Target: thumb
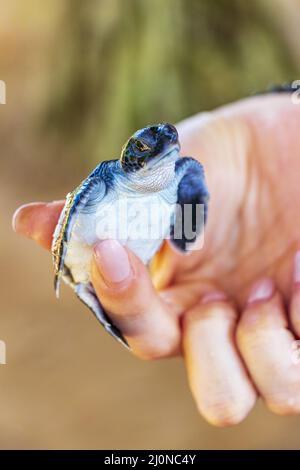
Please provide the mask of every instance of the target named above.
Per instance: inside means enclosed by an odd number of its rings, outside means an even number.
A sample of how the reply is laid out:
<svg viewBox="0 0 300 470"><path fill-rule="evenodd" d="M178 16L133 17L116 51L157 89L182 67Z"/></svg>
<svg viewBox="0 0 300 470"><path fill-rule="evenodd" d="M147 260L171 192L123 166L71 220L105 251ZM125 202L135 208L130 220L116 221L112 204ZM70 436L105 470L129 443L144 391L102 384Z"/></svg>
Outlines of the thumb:
<svg viewBox="0 0 300 470"><path fill-rule="evenodd" d="M173 355L179 351L180 333L177 317L172 314L171 307L158 295L153 286L146 268L135 255L115 240L105 240L96 244L94 248L94 260L92 266L92 282L100 302L114 323L126 338L133 352L140 357L146 359L153 359Z"/></svg>

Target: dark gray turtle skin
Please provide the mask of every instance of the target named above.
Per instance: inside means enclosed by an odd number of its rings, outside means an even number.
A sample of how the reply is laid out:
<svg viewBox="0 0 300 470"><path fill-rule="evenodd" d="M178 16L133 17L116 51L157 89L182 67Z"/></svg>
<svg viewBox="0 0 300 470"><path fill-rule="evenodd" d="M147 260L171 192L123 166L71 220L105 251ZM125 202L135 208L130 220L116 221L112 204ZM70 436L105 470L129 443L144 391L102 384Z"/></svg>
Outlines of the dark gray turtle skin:
<svg viewBox="0 0 300 470"><path fill-rule="evenodd" d="M89 307L99 321L110 334L124 345L129 346L122 333L114 326L98 300L91 282L90 269L94 243L107 238L119 238L106 233L103 228L108 220L116 213L120 200L131 208L135 203L142 204L144 209L141 213L142 223L150 223L142 218L150 206L155 216L154 220L160 220L161 227L160 237L136 239L132 236L135 218L126 222L127 226L125 239L120 240L147 264L159 249L164 239L169 238L174 247L182 252L187 251L196 241L203 230L207 215L208 201L209 197L202 165L196 160L190 157L180 157L179 152L180 148L177 130L173 125L166 123L146 127L134 133L123 147L120 159L105 161L99 164L89 176L73 191L68 194L53 237L52 251L55 273L55 289L58 296L61 279L71 287L82 302ZM188 216L184 214L185 204L191 208L189 221L192 229L192 236L186 237L184 228ZM198 217L197 213L199 206L203 211L203 217ZM118 224L126 224L122 218Z"/></svg>

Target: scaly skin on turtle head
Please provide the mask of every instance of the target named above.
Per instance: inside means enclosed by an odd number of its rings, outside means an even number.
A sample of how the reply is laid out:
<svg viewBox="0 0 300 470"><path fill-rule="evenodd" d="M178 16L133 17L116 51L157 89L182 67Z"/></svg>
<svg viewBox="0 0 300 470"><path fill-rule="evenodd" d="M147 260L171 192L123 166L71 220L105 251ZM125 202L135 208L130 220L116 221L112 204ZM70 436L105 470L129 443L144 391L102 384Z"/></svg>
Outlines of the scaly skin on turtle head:
<svg viewBox="0 0 300 470"><path fill-rule="evenodd" d="M178 134L176 129L173 125L166 123L146 127L134 133L125 144L122 150L120 161L122 167L125 172L135 172L142 168L145 169L151 169L169 156L176 151L178 153L180 146L179 147Z"/></svg>

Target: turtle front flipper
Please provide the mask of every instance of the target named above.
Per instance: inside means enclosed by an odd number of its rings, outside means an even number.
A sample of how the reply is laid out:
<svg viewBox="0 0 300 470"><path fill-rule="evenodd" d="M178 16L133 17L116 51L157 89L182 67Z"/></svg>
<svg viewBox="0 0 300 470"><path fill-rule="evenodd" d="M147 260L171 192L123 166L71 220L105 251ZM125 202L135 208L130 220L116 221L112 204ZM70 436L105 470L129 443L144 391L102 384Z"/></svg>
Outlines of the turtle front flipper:
<svg viewBox="0 0 300 470"><path fill-rule="evenodd" d="M124 346L129 349L129 345L118 328L113 325L108 316L105 312L100 303L93 287L91 283L84 284L80 283L73 286L75 292L78 297L93 313L104 328L110 334Z"/></svg>
<svg viewBox="0 0 300 470"><path fill-rule="evenodd" d="M288 94L299 93L300 89L300 82L299 80L295 80L295 81L282 84L278 85L272 85L265 90L255 93L255 95L261 95L277 93L286 93Z"/></svg>
<svg viewBox="0 0 300 470"><path fill-rule="evenodd" d="M76 190L72 191L66 197L66 201L60 216L58 223L54 232L52 246L51 250L52 252L54 267L54 287L57 298L59 294L60 279L64 272L64 260L66 253L67 245L71 231L71 227L70 223L71 217L71 213L74 201L76 194Z"/></svg>
<svg viewBox="0 0 300 470"><path fill-rule="evenodd" d="M59 293L60 278L64 275L64 262L73 227L77 217L81 212L90 213L95 212L95 207L102 199L106 192L106 185L102 179L95 177L93 173L80 185L73 191L67 195L65 205L61 213L58 223L54 232L52 246L52 254L53 258L55 275L54 280L54 285L57 298Z"/></svg>
<svg viewBox="0 0 300 470"><path fill-rule="evenodd" d="M190 157L185 157L179 159L176 163L175 171L178 182L177 199L177 203L175 213L174 223L171 227L171 242L177 249L183 252L188 251L191 245L195 243L199 236L203 231L207 216L209 195L206 185L203 167L198 161Z"/></svg>
<svg viewBox="0 0 300 470"><path fill-rule="evenodd" d="M129 347L127 341L122 335L118 328L114 326L102 307L98 299L92 284L89 282L84 283L78 282L73 277L72 271L65 263L66 256L73 229L78 216L81 214L95 214L99 205L107 191L107 183L101 177L101 170L107 169L107 165L102 163L80 186L67 195L66 202L61 214L53 236L52 251L55 273L55 281L54 281L56 293L58 297L60 279L62 278L74 291L78 297L93 313L104 328L109 333L126 347Z"/></svg>

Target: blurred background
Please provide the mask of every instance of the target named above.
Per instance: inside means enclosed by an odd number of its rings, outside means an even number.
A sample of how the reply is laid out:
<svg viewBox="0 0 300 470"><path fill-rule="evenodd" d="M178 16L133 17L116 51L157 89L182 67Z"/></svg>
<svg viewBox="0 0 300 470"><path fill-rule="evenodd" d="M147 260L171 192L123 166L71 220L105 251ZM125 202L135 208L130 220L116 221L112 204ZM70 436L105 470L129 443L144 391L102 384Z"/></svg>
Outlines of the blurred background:
<svg viewBox="0 0 300 470"><path fill-rule="evenodd" d="M212 108L265 89L272 84L300 78L300 0L214 0L46 0L42 1L0 0L0 79L5 81L7 89L6 104L0 106L0 225L0 338L7 343L7 365L0 365L0 448L72 448L222 449L300 448L300 417L282 418L271 415L260 403L244 423L232 429L216 429L208 425L198 415L187 386L184 368L180 359L148 363L135 359L103 332L87 309L81 305L69 289L63 289L61 302L54 298L51 256L27 240L19 238L11 231L11 216L17 205L34 200L51 200L63 198L101 160L117 157L126 138L136 129L157 121L176 122L194 113Z"/></svg>

